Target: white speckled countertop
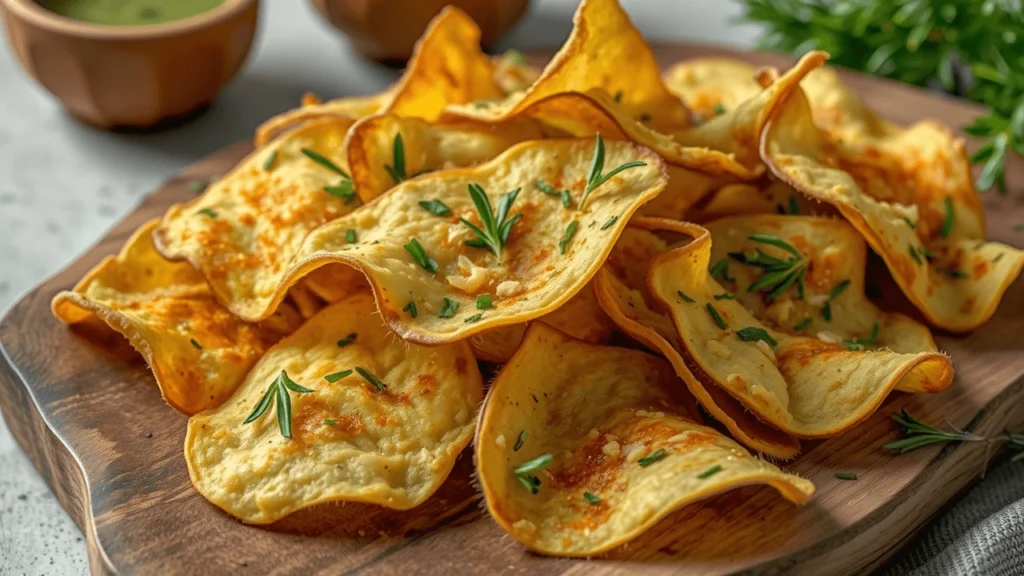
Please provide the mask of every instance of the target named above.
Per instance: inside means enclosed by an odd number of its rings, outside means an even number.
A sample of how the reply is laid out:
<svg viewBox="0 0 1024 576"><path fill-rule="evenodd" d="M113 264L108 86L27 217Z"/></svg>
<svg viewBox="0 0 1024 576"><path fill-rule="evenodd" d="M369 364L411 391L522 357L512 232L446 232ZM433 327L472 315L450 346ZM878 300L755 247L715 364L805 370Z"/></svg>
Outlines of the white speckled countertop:
<svg viewBox="0 0 1024 576"><path fill-rule="evenodd" d="M305 2L297 0L263 0L260 32L246 68L208 112L187 125L161 133L142 135L114 135L83 126L66 116L51 97L27 78L4 42L0 49L0 313L5 312L22 294L80 254L151 191L180 168L234 141L249 137L259 121L295 105L306 90L327 97L374 91L392 81L394 72L360 60ZM84 539L4 428L0 425L0 574L83 574L89 572ZM737 4L718 0L622 0L638 25L651 39L682 39L748 46L758 30L731 22L741 11ZM505 45L525 48L557 45L567 35L575 0L535 0L531 12L505 41Z"/></svg>

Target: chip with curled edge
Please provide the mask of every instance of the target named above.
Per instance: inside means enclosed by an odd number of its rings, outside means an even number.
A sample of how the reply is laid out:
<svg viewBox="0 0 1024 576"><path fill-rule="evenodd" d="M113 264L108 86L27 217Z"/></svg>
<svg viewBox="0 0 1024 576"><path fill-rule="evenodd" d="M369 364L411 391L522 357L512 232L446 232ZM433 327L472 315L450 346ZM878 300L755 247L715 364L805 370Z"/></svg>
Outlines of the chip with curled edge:
<svg viewBox="0 0 1024 576"><path fill-rule="evenodd" d="M267 524L314 504L339 501L366 502L404 511L421 504L443 484L461 451L470 443L482 394L482 377L465 341L431 348L397 340L381 323L371 294L363 292L330 305L264 355L232 397L218 408L198 414L189 419L184 452L193 486L209 501L248 524ZM262 412L258 410L269 390L275 395Z"/></svg>
<svg viewBox="0 0 1024 576"><path fill-rule="evenodd" d="M794 503L806 502L815 491L812 483L755 457L721 433L698 423L693 400L677 382L673 369L664 359L639 351L578 342L539 322L530 327L519 351L498 374L485 401L474 445L480 483L490 515L519 542L535 551L556 556L592 556L633 540L677 508L725 491L749 485L770 485Z"/></svg>
<svg viewBox="0 0 1024 576"><path fill-rule="evenodd" d="M873 180L872 193L862 188L859 174L869 169L866 162L852 169L852 155L841 156L842 152L814 123L811 106L800 91L777 110L765 133L761 154L775 175L806 196L832 205L856 228L883 260L902 291L933 325L953 331L966 331L976 328L992 316L1003 294L1024 267L1024 251L995 242L986 242L983 234L984 226L969 202L960 201L964 196L959 185L946 190L940 200L922 191L921 183L883 176ZM905 153L912 157L932 149L941 159L943 154L934 150L936 140L912 138L912 142L904 142ZM938 171L952 170L954 174L964 170L940 162L931 167ZM936 202L943 205L941 223L934 223L938 217L931 205ZM921 172L932 172L927 166L919 166Z"/></svg>
<svg viewBox="0 0 1024 576"><path fill-rule="evenodd" d="M159 221L153 220L139 228L117 256L108 256L82 279L72 291L58 293L52 303L53 314L66 324L78 324L98 318L127 338L148 363L164 398L172 407L186 414L191 414L217 406L231 395L266 349L299 326L303 319L290 304L282 304L271 317L259 323L248 323L233 316L212 297L202 276L187 263L166 261L154 248L151 234Z"/></svg>
<svg viewBox="0 0 1024 576"><path fill-rule="evenodd" d="M655 257L648 270L648 284L652 295L669 312L688 357L707 379L726 391L761 420L787 434L804 438L822 438L837 435L870 416L893 389L911 392L938 392L950 386L953 372L949 357L936 352L901 353L871 347L872 334L858 336L858 347L835 337L808 337L773 330L759 321L737 300L716 298L727 291L710 273L711 236L706 233L690 243ZM799 270L781 270L798 275L792 281L781 279L779 291L798 289ZM782 260L797 257L788 251L774 246L764 253Z"/></svg>

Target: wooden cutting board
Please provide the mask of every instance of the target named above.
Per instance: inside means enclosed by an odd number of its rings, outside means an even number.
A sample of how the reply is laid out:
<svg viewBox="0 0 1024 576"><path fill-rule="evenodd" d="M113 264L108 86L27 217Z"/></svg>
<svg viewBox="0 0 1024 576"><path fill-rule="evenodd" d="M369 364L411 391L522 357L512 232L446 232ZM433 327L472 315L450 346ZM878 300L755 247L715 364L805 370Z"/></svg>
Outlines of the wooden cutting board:
<svg viewBox="0 0 1024 576"><path fill-rule="evenodd" d="M882 409L856 429L821 443L806 443L806 454L785 467L812 480L819 489L813 502L800 508L783 500L772 489L751 486L679 510L636 541L600 559L587 562L543 557L528 553L486 516L473 483L471 454L465 452L448 481L436 495L415 511L397 512L367 505L328 505L296 514L267 529L241 525L207 502L191 487L182 453L186 418L164 404L145 366L118 335L98 347L93 338L65 327L51 316L48 303L58 290L68 289L105 255L114 254L137 226L196 194L188 186L191 179L208 180L229 170L251 147L240 142L186 169L153 194L86 254L21 300L0 324L0 408L15 438L86 536L93 573L225 574L230 573L433 573L614 574L623 572L717 574L744 571L761 574L855 574L874 568L901 547L937 510L981 475L989 452L983 443L924 449L904 455L888 454L879 447L899 436L888 416L903 406L925 421L941 425L943 420L986 436L1008 429L1024 430L1024 281L1011 287L992 321L968 336L936 335L939 346L953 356L957 376L950 390L934 397L894 394ZM979 110L973 104L850 73L847 79L882 115L904 124L929 116L959 127ZM1024 232L1013 230L1013 222L1024 222L1024 164L1015 158L1007 173L1013 188L1009 196L985 195L991 239L1011 244L1024 245ZM791 58L682 45L660 45L655 48L664 65L685 58L710 55L735 55L760 64L787 65ZM839 471L857 473L857 481L836 480Z"/></svg>

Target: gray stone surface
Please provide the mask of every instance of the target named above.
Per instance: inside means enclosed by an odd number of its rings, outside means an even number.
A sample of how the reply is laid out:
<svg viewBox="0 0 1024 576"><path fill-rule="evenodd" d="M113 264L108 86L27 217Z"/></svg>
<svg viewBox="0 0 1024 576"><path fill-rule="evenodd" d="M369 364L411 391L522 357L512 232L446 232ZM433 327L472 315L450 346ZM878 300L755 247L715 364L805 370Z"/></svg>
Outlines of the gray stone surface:
<svg viewBox="0 0 1024 576"><path fill-rule="evenodd" d="M312 91L326 97L374 91L390 82L394 73L358 59L333 30L320 21L307 2L296 0L264 0L260 34L246 68L207 114L180 128L152 135L113 135L80 125L64 114L52 98L23 74L5 41L0 50L0 314L16 301L18 297L84 251L149 192L177 170L233 141L249 137L260 120L296 105L303 92ZM11 438L5 426L0 426L0 574L86 574L88 570L84 539ZM756 36L756 29L730 22L740 13L738 5L717 0L624 0L624 5L648 37L749 45ZM567 35L576 1L535 0L530 14L505 41L505 45L523 48L557 45Z"/></svg>

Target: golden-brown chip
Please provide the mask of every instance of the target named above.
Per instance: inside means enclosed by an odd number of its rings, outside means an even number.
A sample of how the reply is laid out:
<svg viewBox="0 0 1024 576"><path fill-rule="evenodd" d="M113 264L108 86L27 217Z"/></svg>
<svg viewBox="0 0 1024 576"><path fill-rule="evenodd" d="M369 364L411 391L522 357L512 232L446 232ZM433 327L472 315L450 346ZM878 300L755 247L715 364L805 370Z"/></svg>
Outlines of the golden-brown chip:
<svg viewBox="0 0 1024 576"><path fill-rule="evenodd" d="M219 408L195 415L189 420L184 452L194 487L209 501L242 521L255 524L268 524L300 509L333 500L366 502L397 509L409 509L422 503L442 485L460 453L472 438L477 408L482 398L482 379L466 342L426 348L399 340L382 325L370 293L361 293L329 306L267 352L234 395ZM257 410L269 389L273 393L262 412Z"/></svg>
<svg viewBox="0 0 1024 576"><path fill-rule="evenodd" d="M322 103L314 98L304 98L300 107L283 113L266 120L257 128L254 139L255 146L260 147L307 122L328 118L338 118L353 121L376 113L391 97L390 91L377 94L339 98Z"/></svg>
<svg viewBox="0 0 1024 576"><path fill-rule="evenodd" d="M349 179L341 174L346 168L342 145L351 120L328 118L309 122L250 155L220 180L212 184L202 196L189 203L171 206L154 234L157 247L165 257L188 261L204 275L215 297L237 316L256 320L237 304L277 287L277 280L288 268L294 255L309 232L323 224L349 212L358 205ZM337 167L337 172L310 158L303 150L318 154Z"/></svg>
<svg viewBox="0 0 1024 576"><path fill-rule="evenodd" d="M596 148L592 139L531 141L513 147L494 160L476 167L443 171L406 181L356 212L319 228L308 236L291 269L276 275L263 272L260 293L232 304L243 318L259 318L276 307L288 286L312 270L329 263L346 263L363 271L373 287L383 319L401 337L426 344L456 341L495 327L521 323L551 313L582 289L599 267L623 227L635 210L662 190L666 180L664 165L655 153L625 142L608 142L604 147L604 174L631 161L644 163L624 170L594 188L580 209ZM472 189L479 189L497 214L515 189L520 191L504 214L506 240L499 256L488 248L464 244L478 238L462 219L481 227L480 208L474 204ZM567 191L571 208L565 208L559 195L550 196L536 187L538 180Z"/></svg>
<svg viewBox="0 0 1024 576"><path fill-rule="evenodd" d="M691 358L667 311L651 294L647 284L648 266L655 258L676 247L707 234L703 228L683 222L661 219L634 217L619 239L605 264L595 277L593 283L598 302L612 320L625 332L649 348L659 352L670 361L677 374L708 413L724 425L740 442L754 450L776 458L787 459L796 456L800 449L797 439L762 422L708 376Z"/></svg>
<svg viewBox="0 0 1024 576"><path fill-rule="evenodd" d="M762 87L755 78L756 68L751 64L737 59L718 57L687 59L670 67L663 75L663 80L667 89L683 101L698 118L704 119L711 118L727 110L735 109L743 102L755 97L762 91Z"/></svg>
<svg viewBox="0 0 1024 576"><path fill-rule="evenodd" d="M948 357L934 352L903 354L887 350L867 350L873 334L865 334L852 341L836 342L834 338L796 336L772 330L757 320L738 301L716 297L728 291L711 276L722 277L720 269L708 273L712 240L708 235L656 257L649 267L648 284L652 294L669 312L691 359L700 370L766 423L786 433L805 438L829 437L848 429L868 417L894 388L912 392L932 392L944 390L952 380L952 367ZM789 263L786 269L774 269L770 280L779 282L778 292L798 289L800 259L792 264L793 251L770 243L761 249L764 256Z"/></svg>
<svg viewBox="0 0 1024 576"><path fill-rule="evenodd" d="M712 240L710 261L713 266L724 261L728 272L717 277L727 292L716 296L736 300L760 322L774 331L812 336L835 343L848 343L856 349L887 349L901 353L935 352L937 348L927 327L901 314L883 312L868 301L864 293L867 252L863 239L855 229L845 222L833 219L786 215L757 215L726 218L706 224ZM782 287L788 280L787 274L768 271L782 267L765 252L779 253L772 243L778 239L801 254L788 269L793 274L801 274L790 286L773 297L773 287ZM781 260L788 261L795 257L783 250ZM772 273L778 274L778 281L766 283ZM752 290L759 282L764 288Z"/></svg>
<svg viewBox="0 0 1024 576"><path fill-rule="evenodd" d="M499 373L487 396L475 442L475 454L481 486L491 515L509 534L534 551L559 556L593 556L633 539L674 510L707 497L745 485L766 484L776 488L782 496L798 504L807 501L815 490L811 483L750 455L740 446L713 429L694 423L692 399L686 399L671 367L664 360L639 351L588 344L574 340L539 322L531 326L520 350Z"/></svg>
<svg viewBox="0 0 1024 576"><path fill-rule="evenodd" d="M983 225L969 205L962 204L951 188L940 202L944 206L942 220L936 227L934 210L921 208L934 202L919 203L924 196L915 182L884 174L877 175L873 187L890 187L885 198L879 199L880 192L866 193L854 175L840 168L851 168L849 163L836 157L835 149L813 122L809 105L801 93L797 93L777 112L765 133L762 155L774 174L808 197L831 204L864 236L870 246L882 257L902 291L934 325L953 331L968 331L985 322L994 312L1002 295L1024 266L1024 252L1002 244L983 241ZM943 155L937 151L929 165L917 167L920 172L959 174L961 169L941 159ZM936 137L920 144L918 150L931 149L940 139ZM907 155L916 154L911 143L905 143ZM907 193L897 192L905 184ZM948 182L961 181L957 175Z"/></svg>
<svg viewBox="0 0 1024 576"><path fill-rule="evenodd" d="M201 275L188 264L169 262L157 253L152 243L152 232L159 221L153 220L136 231L117 256L108 256L82 279L71 292L61 292L53 299L53 314L64 323L73 324L87 322L96 317L127 338L148 363L166 402L183 413L190 414L217 406L232 394L250 368L272 344L298 327L302 319L294 309L283 304L274 316L258 324L247 323L234 317L214 300Z"/></svg>
<svg viewBox="0 0 1024 576"><path fill-rule="evenodd" d="M353 125L346 140L345 149L353 182L360 198L366 203L404 180L432 171L475 165L493 158L513 145L527 140L543 138L540 129L531 121L514 121L492 126L468 122L448 124L432 124L417 118L403 118L391 115L378 115L363 120Z"/></svg>

